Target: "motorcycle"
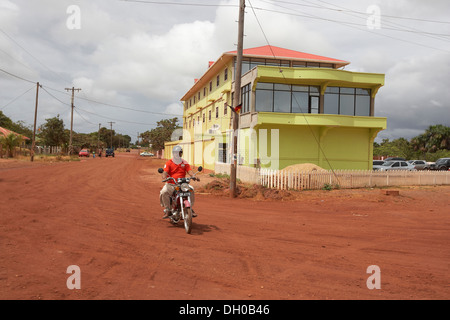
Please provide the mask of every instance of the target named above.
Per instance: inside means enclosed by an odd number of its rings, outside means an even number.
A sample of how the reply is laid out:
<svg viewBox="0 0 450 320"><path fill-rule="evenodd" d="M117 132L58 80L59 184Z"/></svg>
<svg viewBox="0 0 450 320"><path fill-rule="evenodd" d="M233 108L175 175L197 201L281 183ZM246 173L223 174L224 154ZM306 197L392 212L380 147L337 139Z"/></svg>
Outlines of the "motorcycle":
<svg viewBox="0 0 450 320"><path fill-rule="evenodd" d="M190 180L200 180L194 176L198 173L202 171L202 167L200 166L197 171L192 177L178 178L177 180L172 177L167 178L162 180L162 182L166 182L171 180L175 183L175 188L174 193L170 196L170 201L172 209L172 213L169 217L171 222L176 226L180 220L183 220L186 233L190 234L192 229L192 221L191 196L191 190L194 190L189 184ZM158 171L161 175L163 173L163 169L159 167Z"/></svg>

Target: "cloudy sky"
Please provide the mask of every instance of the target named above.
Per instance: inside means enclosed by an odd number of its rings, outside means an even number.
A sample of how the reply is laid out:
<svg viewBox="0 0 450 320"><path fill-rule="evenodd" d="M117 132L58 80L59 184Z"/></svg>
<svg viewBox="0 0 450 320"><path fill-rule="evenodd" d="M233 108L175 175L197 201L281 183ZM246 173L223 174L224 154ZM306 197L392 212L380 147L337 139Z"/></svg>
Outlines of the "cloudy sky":
<svg viewBox="0 0 450 320"><path fill-rule="evenodd" d="M116 132L130 135L135 142L138 133L154 128L158 120L182 115L181 98L206 69L209 61L215 61L223 52L236 50L237 36L238 0L182 0L160 1L89 0L0 0L0 110L14 121L23 120L28 126L33 124L37 81L43 86L39 93L38 125L59 114L64 121L66 128L70 128L70 93L65 88L81 88L75 95L74 131L87 133L96 131L99 124L109 127L111 121ZM378 135L377 142L384 138L413 137L421 133L430 125L439 124L450 125L450 1L446 0L328 0L324 1L288 0L246 0L245 33L244 48L271 45L351 61L345 70L386 74L385 86L380 89L376 98L375 116L387 117L388 128Z"/></svg>

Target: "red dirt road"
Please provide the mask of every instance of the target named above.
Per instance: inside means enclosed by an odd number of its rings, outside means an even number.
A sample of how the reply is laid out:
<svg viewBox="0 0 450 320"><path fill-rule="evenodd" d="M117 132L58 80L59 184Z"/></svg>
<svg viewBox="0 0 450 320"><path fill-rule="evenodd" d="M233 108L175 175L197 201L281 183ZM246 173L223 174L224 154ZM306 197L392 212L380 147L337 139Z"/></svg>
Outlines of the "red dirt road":
<svg viewBox="0 0 450 320"><path fill-rule="evenodd" d="M194 221L192 235L187 235L182 226L174 226L163 219L158 197L162 184L156 170L161 160L141 158L133 154L119 154L114 158L90 158L79 162L44 164L20 164L9 162L0 162L0 299L242 299L246 300L261 299L450 299L450 236L449 187L399 188L400 196L384 196L379 189L360 190L306 191L297 194L297 200L284 201L231 198L197 193L195 207L199 215ZM66 268L75 264L81 269L81 289L68 290L66 283L69 276ZM368 290L366 282L370 275L366 271L370 265L378 265L381 271L381 289ZM202 183L211 179L204 173Z"/></svg>

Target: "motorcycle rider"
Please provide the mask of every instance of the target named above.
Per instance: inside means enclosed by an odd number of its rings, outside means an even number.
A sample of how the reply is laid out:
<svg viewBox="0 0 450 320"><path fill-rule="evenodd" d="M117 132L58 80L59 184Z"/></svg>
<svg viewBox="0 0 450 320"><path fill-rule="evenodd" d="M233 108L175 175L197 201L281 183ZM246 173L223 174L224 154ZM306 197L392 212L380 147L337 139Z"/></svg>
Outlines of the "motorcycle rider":
<svg viewBox="0 0 450 320"><path fill-rule="evenodd" d="M164 166L162 176L164 181L168 177L172 177L176 180L179 178L184 178L187 172L191 176L195 175L188 162L182 158L183 151L181 146L175 146L172 151L172 159L168 160ZM161 206L165 208L164 213L163 219L168 218L171 214L170 198L175 190L175 186L173 180L168 180L160 192L160 202ZM197 216L193 209L194 199L194 193L192 189L191 194L191 206L192 216L195 217ZM200 181L197 177L196 179Z"/></svg>

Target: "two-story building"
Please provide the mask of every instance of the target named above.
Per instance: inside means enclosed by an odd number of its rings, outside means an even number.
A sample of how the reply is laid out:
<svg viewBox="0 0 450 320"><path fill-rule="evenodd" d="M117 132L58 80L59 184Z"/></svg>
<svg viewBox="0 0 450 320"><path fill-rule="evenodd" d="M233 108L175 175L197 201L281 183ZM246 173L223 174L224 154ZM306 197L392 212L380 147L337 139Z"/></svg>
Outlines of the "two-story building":
<svg viewBox="0 0 450 320"><path fill-rule="evenodd" d="M350 62L271 46L264 46L243 50L241 86L241 110L239 114L238 146L237 163L243 166L282 169L290 165L302 163L313 163L325 169L372 169L373 142L378 132L386 128L386 118L375 117L375 97L380 87L384 85L384 74L353 72L343 70ZM224 52L217 61L209 63L207 70L181 98L184 107L183 118L183 140L166 143L164 157L170 159L173 146L180 144L184 149L184 158L192 164L214 170L223 164L231 163L232 156L232 117L235 113L230 107L233 101L237 51Z"/></svg>

